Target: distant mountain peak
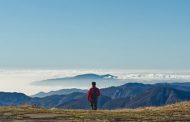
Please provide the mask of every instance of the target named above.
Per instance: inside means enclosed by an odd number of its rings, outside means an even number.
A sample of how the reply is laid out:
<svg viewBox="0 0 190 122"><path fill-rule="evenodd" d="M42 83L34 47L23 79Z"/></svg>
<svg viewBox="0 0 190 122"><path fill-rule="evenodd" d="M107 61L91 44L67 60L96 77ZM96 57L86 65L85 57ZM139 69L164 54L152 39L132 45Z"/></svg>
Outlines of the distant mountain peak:
<svg viewBox="0 0 190 122"><path fill-rule="evenodd" d="M70 78L81 79L116 79L117 77L118 76L114 76L110 74L102 75L95 74L91 73L87 74L83 74L72 77Z"/></svg>
<svg viewBox="0 0 190 122"><path fill-rule="evenodd" d="M78 75L71 77L67 77L59 78L49 79L41 81L34 82L31 84L35 84L39 85L41 83L46 83L46 82L48 83L53 82L51 83L56 83L56 81L71 81L84 80L93 81L93 80L97 81L106 80L118 80L117 78L119 77L110 74L102 75L95 74L91 73L87 74L84 74Z"/></svg>

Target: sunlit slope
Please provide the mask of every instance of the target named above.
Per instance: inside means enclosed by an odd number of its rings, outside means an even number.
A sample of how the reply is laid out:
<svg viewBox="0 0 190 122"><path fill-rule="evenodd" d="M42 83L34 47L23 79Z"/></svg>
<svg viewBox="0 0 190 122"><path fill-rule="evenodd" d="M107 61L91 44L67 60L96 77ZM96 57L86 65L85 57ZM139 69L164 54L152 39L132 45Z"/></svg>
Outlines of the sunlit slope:
<svg viewBox="0 0 190 122"><path fill-rule="evenodd" d="M0 120L7 121L17 120L22 121L52 121L60 122L63 121L90 121L88 122L97 121L102 122L102 121L106 122L110 121L114 122L117 121L190 121L190 102L183 102L175 104L165 106L163 107L150 107L135 109L130 109L110 110L112 111L106 110L93 111L87 110L73 110L53 109L47 109L24 106L20 107L1 107L0 110Z"/></svg>

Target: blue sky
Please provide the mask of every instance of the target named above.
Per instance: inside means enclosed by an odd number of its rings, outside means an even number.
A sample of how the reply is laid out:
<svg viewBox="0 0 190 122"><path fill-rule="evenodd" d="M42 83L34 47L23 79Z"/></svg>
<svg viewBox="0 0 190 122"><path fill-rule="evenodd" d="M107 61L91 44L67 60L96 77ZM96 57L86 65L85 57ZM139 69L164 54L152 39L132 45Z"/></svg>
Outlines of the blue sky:
<svg viewBox="0 0 190 122"><path fill-rule="evenodd" d="M190 58L189 54L190 50L190 0L0 0L0 68L34 68L57 69L160 69L190 69Z"/></svg>

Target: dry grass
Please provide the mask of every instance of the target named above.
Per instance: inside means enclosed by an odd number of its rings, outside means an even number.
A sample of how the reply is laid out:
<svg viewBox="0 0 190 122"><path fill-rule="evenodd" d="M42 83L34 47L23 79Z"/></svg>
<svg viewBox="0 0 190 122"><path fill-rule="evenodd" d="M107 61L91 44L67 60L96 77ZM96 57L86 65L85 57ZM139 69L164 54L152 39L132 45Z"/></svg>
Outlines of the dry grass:
<svg viewBox="0 0 190 122"><path fill-rule="evenodd" d="M52 121L59 122L63 122L61 121L68 122L73 122L77 121L82 122L91 122L95 121L100 122L108 122L129 121L160 121L158 122L167 121L190 121L190 102L183 102L177 104L169 105L161 107L148 107L136 109L131 109L109 110L100 110L96 111L86 110L75 110L53 109L49 109L37 108L28 106L14 107L1 107L0 110L0 120L3 121L13 121L18 122L16 121L33 122L44 122Z"/></svg>

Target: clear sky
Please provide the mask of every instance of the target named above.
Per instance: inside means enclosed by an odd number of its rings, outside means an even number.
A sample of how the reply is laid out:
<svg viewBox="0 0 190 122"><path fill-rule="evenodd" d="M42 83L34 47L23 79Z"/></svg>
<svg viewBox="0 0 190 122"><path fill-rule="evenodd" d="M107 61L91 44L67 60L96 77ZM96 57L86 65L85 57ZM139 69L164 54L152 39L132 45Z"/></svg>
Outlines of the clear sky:
<svg viewBox="0 0 190 122"><path fill-rule="evenodd" d="M190 69L190 0L0 0L0 68L34 68L57 69L181 69Z"/></svg>

